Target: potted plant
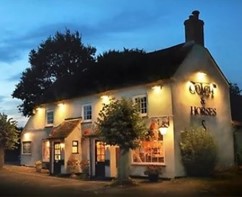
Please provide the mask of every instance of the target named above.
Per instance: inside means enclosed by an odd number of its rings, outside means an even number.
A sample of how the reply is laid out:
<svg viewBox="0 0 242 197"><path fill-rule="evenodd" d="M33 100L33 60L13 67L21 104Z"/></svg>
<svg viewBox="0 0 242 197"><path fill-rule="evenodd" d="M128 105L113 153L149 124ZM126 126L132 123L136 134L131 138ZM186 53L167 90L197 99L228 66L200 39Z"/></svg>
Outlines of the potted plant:
<svg viewBox="0 0 242 197"><path fill-rule="evenodd" d="M150 165L146 166L146 168L144 172L145 175L149 175L148 176L149 181L153 182L157 182L159 178L159 175L163 174L162 173L162 167L157 165Z"/></svg>
<svg viewBox="0 0 242 197"><path fill-rule="evenodd" d="M42 168L42 161L39 160L35 162L36 173L37 172L41 172Z"/></svg>

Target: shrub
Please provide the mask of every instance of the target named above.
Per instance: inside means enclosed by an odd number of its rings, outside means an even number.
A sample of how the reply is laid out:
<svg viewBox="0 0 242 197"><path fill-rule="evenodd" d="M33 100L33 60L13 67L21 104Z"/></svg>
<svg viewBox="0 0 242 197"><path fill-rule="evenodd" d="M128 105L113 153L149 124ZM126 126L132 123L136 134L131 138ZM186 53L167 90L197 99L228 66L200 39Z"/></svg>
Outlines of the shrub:
<svg viewBox="0 0 242 197"><path fill-rule="evenodd" d="M183 165L184 165L187 175L192 176L207 176L211 174L214 170L216 162L217 155L216 146L213 138L209 132L204 130L203 128L190 128L180 133L182 134L181 135L181 139L180 146Z"/></svg>
<svg viewBox="0 0 242 197"><path fill-rule="evenodd" d="M69 173L73 174L74 173L78 173L80 170L80 161L79 160L74 158L70 158L67 162L67 168L69 172Z"/></svg>

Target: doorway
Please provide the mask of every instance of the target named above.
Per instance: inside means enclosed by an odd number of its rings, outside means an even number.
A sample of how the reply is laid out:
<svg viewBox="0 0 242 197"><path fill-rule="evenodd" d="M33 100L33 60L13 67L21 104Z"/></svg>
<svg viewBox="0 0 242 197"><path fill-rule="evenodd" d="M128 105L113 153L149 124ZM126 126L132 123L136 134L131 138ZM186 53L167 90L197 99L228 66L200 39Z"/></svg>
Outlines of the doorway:
<svg viewBox="0 0 242 197"><path fill-rule="evenodd" d="M104 178L105 176L105 143L101 141L97 141L99 140L95 141L95 177L98 178Z"/></svg>
<svg viewBox="0 0 242 197"><path fill-rule="evenodd" d="M61 167L64 163L64 161L62 157L61 150L62 152L61 143L59 142L54 142L54 174L56 175L61 173Z"/></svg>

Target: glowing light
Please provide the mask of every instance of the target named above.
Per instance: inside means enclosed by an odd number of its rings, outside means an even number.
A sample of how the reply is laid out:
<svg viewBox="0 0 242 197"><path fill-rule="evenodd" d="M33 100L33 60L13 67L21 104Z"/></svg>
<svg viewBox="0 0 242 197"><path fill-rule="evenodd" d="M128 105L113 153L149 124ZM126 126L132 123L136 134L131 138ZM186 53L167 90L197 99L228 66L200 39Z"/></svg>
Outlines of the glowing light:
<svg viewBox="0 0 242 197"><path fill-rule="evenodd" d="M152 89L155 93L159 93L161 90L161 86L160 86L156 85L158 86L153 86Z"/></svg>
<svg viewBox="0 0 242 197"><path fill-rule="evenodd" d="M49 148L50 146L50 142L48 141L46 141L46 147Z"/></svg>
<svg viewBox="0 0 242 197"><path fill-rule="evenodd" d="M31 141L31 134L29 133L25 133L23 138L24 138L25 141Z"/></svg>
<svg viewBox="0 0 242 197"><path fill-rule="evenodd" d="M103 95L102 97L101 95L102 103L105 104L109 104L110 103L110 99L109 96L105 95Z"/></svg>
<svg viewBox="0 0 242 197"><path fill-rule="evenodd" d="M58 107L63 108L64 107L64 103L62 102L60 103L58 103Z"/></svg>
<svg viewBox="0 0 242 197"><path fill-rule="evenodd" d="M61 150L62 149L66 148L65 147L65 144L64 143L60 143Z"/></svg>
<svg viewBox="0 0 242 197"><path fill-rule="evenodd" d="M197 76L198 81L204 81L206 78L207 74L203 72L199 72L198 71Z"/></svg>
<svg viewBox="0 0 242 197"><path fill-rule="evenodd" d="M165 135L167 133L167 129L169 128L166 127L160 127L159 130L161 134L161 135Z"/></svg>

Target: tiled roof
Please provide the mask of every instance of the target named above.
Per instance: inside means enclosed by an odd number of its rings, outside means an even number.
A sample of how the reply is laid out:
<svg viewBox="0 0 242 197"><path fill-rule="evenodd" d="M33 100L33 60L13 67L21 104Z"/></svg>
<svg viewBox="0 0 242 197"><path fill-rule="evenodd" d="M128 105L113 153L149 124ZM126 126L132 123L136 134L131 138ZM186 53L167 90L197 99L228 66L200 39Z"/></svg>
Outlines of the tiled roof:
<svg viewBox="0 0 242 197"><path fill-rule="evenodd" d="M68 137L68 135L79 125L81 121L78 119L76 120L66 120L58 126L53 128L49 136L50 139L63 139L67 137Z"/></svg>
<svg viewBox="0 0 242 197"><path fill-rule="evenodd" d="M38 104L44 103L73 98L73 97L84 96L92 94L99 93L110 90L125 87L153 82L160 80L169 79L173 76L177 69L183 61L187 56L194 44L188 43L184 43L168 48L148 53L146 53L124 61L126 65L120 65L120 62L117 62L113 71L115 72L109 72L109 70L105 70L105 65L99 66L98 64L93 67L93 69L97 69L95 75L91 72L86 71L82 73L75 76L69 76L56 81L46 92L40 100ZM111 62L111 64L115 64L115 62Z"/></svg>

